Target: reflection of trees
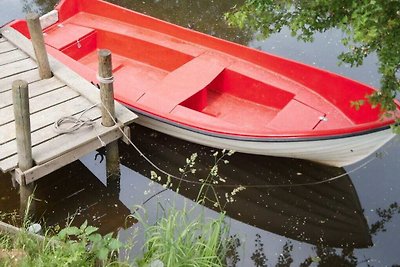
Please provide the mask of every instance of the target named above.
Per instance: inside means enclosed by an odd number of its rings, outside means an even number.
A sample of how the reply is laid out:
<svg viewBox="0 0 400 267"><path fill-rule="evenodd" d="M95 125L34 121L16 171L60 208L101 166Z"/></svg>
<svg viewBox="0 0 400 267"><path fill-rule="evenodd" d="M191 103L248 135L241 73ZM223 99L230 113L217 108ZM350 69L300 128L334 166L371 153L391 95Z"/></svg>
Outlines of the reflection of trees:
<svg viewBox="0 0 400 267"><path fill-rule="evenodd" d="M107 0L109 2L164 20L186 27L191 28L221 38L243 44L247 44L251 40L253 36L252 32L229 27L223 17L225 13L229 11L233 6L242 4L245 0L217 1L213 1L211 5L209 0L186 0L182 1L176 0L162 0L164 1L152 0L137 1L127 0ZM52 10L59 0L21 0L24 5L24 11L27 12L33 11L42 14Z"/></svg>
<svg viewBox="0 0 400 267"><path fill-rule="evenodd" d="M283 250L281 254L279 255L278 260L277 267L285 267L290 266L293 261L291 254L291 253L293 249L293 245L290 240L288 240L283 247Z"/></svg>
<svg viewBox="0 0 400 267"><path fill-rule="evenodd" d="M355 267L362 263L368 262L368 259L358 259L354 254L354 248L348 247L337 249L320 245L317 245L312 248L315 252L315 256L310 256L301 263L300 267L306 267L318 263L318 266L336 266ZM384 209L380 208L376 209L376 213L381 218L370 226L370 234L375 235L380 232L385 232L386 230L385 225L391 221L396 214L400 214L400 207L396 201ZM264 253L264 248L265 248L260 235L256 233L255 246L255 250L252 255L251 258L256 266L267 266L266 262L269 261ZM290 266L293 261L291 253L293 249L293 245L288 239L283 247L282 252L279 256L277 266L281 267ZM400 266L396 264L393 266Z"/></svg>
<svg viewBox="0 0 400 267"><path fill-rule="evenodd" d="M251 257L256 267L265 267L267 266L267 262L268 260L264 252L264 245L261 241L261 236L258 234L256 234L255 244L255 248L256 248Z"/></svg>
<svg viewBox="0 0 400 267"><path fill-rule="evenodd" d="M164 1L152 0L137 1L127 0L110 0L108 1L128 8L140 12L186 27L191 28L218 37L230 40L242 44L246 44L251 40L253 35L251 32L230 28L227 24L223 17L224 13L230 10L233 6L242 4L244 0L216 1L211 2L208 0L183 0L185 1L173 0Z"/></svg>
<svg viewBox="0 0 400 267"><path fill-rule="evenodd" d="M397 202L393 202L395 203L390 204L388 208L384 209L378 208L376 211L377 214L381 219L371 225L370 230L371 234L375 235L376 234L380 232L384 232L386 231L385 224L389 222L393 217L396 214L400 214L400 207Z"/></svg>
<svg viewBox="0 0 400 267"><path fill-rule="evenodd" d="M359 263L357 259L354 255L354 249L343 249L340 253L335 249L316 246L314 250L318 256L316 257L309 257L299 266L304 267L309 266L313 263L318 262L318 266L327 266L327 267L331 266L354 267L358 265Z"/></svg>
<svg viewBox="0 0 400 267"><path fill-rule="evenodd" d="M60 1L58 0L21 0L21 1L23 4L23 8L24 12L35 12L39 14L43 14L53 10L54 6Z"/></svg>

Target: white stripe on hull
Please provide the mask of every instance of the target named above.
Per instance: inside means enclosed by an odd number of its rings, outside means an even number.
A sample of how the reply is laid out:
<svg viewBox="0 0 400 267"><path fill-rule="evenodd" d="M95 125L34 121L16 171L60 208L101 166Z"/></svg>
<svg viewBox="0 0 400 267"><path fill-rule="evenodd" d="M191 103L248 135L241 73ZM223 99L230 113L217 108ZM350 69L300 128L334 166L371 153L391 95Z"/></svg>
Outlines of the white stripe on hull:
<svg viewBox="0 0 400 267"><path fill-rule="evenodd" d="M234 150L238 152L263 155L304 159L313 161L333 166L342 167L356 162L363 159L371 154L395 136L390 128L380 131L367 134L341 138L322 140L308 141L275 142L271 141L265 142L227 139L214 136L207 135L171 125L145 116L139 116L137 123L160 132L185 140L203 145L217 148Z"/></svg>

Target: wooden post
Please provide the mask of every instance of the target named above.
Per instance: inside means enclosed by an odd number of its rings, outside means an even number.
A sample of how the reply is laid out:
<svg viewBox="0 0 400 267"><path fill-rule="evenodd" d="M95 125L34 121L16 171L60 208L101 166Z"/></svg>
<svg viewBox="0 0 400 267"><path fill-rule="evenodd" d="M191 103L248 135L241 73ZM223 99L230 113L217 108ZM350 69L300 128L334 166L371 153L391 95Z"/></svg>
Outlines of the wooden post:
<svg viewBox="0 0 400 267"><path fill-rule="evenodd" d="M18 80L13 82L12 87L13 102L14 110L16 134L16 138L18 158L18 166L21 171L29 170L33 165L31 141L31 131L30 120L29 101L28 84L26 81ZM20 210L21 214L25 214L26 209L28 206L29 197L33 194L34 184L32 183L27 185L23 178L20 185ZM30 205L28 213L34 210L33 201Z"/></svg>
<svg viewBox="0 0 400 267"><path fill-rule="evenodd" d="M103 49L99 51L98 55L99 63L99 73L98 77L100 85L100 93L102 104L102 124L106 127L110 127L115 125L115 113L114 96L113 87L112 64L112 60L111 51ZM120 173L120 161L119 157L118 140L106 145L106 158L107 180L107 185L115 185L119 187Z"/></svg>
<svg viewBox="0 0 400 267"><path fill-rule="evenodd" d="M28 13L26 17L33 47L36 55L37 61L39 68L39 72L41 79L48 79L52 77L52 73L50 67L48 57L45 46L44 38L42 30L40 23L39 15L32 13Z"/></svg>

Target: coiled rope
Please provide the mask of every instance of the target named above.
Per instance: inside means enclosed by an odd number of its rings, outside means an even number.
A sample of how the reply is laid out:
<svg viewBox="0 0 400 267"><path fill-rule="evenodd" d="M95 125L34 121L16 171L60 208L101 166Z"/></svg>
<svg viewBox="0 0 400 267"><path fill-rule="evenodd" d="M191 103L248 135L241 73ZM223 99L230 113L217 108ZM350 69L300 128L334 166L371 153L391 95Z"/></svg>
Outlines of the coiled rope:
<svg viewBox="0 0 400 267"><path fill-rule="evenodd" d="M92 128L96 131L94 127L95 123L95 120L91 119L92 118L85 117L85 113L99 105L99 103L98 103L89 107L82 112L79 117L70 116L66 116L62 117L56 121L53 125L54 129L57 133L64 134L68 134L76 131L84 127L87 127ZM97 137L102 145L103 146L107 145L106 144L100 137L98 133L96 132Z"/></svg>

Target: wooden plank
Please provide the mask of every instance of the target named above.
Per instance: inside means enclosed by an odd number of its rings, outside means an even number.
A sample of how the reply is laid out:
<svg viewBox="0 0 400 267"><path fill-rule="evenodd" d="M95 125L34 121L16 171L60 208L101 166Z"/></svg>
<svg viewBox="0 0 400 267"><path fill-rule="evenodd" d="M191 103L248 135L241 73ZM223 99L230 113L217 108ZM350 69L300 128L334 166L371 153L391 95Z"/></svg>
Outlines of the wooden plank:
<svg viewBox="0 0 400 267"><path fill-rule="evenodd" d="M0 92L11 90L11 86L13 81L21 79L26 81L29 83L31 83L40 80L39 74L37 70L38 69L34 69L14 75L10 76L6 78L0 79Z"/></svg>
<svg viewBox="0 0 400 267"><path fill-rule="evenodd" d="M34 114L31 117L31 131L33 132L46 126L53 124L55 121L64 116L68 116L77 112L82 111L86 109L92 105L88 100L82 97L77 97L79 98L74 98L69 101ZM13 121L7 124L0 127L0 145L15 139L15 125Z"/></svg>
<svg viewBox="0 0 400 267"><path fill-rule="evenodd" d="M14 226L0 221L0 232L4 232L10 234L15 235L22 234L20 233L27 231ZM45 237L40 235L28 232L25 232L39 241L44 241L45 239Z"/></svg>
<svg viewBox="0 0 400 267"><path fill-rule="evenodd" d="M101 103L100 97L98 93L94 93L94 91L98 91L96 87L65 66L60 62L50 55L49 56L50 66L51 66L54 76L58 77L61 81L65 83L70 87L76 90L94 104L97 103ZM17 44L19 48L30 56L31 58L36 59L34 51L30 42L27 38L17 31L11 28L6 28L1 31L4 37L14 44ZM128 110L120 104L116 102L116 116L118 120L126 125L131 123L132 121L138 117L132 112Z"/></svg>
<svg viewBox="0 0 400 267"><path fill-rule="evenodd" d="M4 223L0 221L0 232L4 232L15 235L20 234L22 230L21 229L9 224Z"/></svg>
<svg viewBox="0 0 400 267"><path fill-rule="evenodd" d="M28 58L29 56L23 52L19 50L14 50L6 53L0 54L0 65L3 65L7 64L24 59Z"/></svg>
<svg viewBox="0 0 400 267"><path fill-rule="evenodd" d="M61 135L42 144L34 148L33 154L33 158L37 165L40 165L48 161L58 157L65 153L75 150L79 147L89 143L94 140L97 145L103 146L98 137L105 143L108 143L122 137L122 134L118 127L122 126L118 124L114 126L110 127L106 127L102 126L101 121L97 120L94 126L90 128L85 128L80 131L67 134ZM111 135L115 138L104 140L100 138L105 135L111 132L115 132ZM92 151L96 149L89 149L86 154Z"/></svg>
<svg viewBox="0 0 400 267"><path fill-rule="evenodd" d="M59 133L54 130L54 125L52 124L32 133L31 137L32 145L33 147L40 144L45 142L60 135ZM16 150L17 148L16 143L16 139L6 143L0 146L0 164L1 166L1 161L16 154ZM93 108L84 113L84 117L89 119L96 120L101 117L101 112L100 108ZM81 111L74 114L70 114L70 116L75 116L77 119L82 113Z"/></svg>
<svg viewBox="0 0 400 267"><path fill-rule="evenodd" d="M97 87L82 78L77 74L71 70L67 68L53 58L51 56L49 59L51 64L54 75L70 87L77 91L88 99L93 103L101 103L100 95L99 95ZM137 117L133 112L127 110L127 109L117 102L115 102L115 110L118 121L124 123L125 126L133 122Z"/></svg>
<svg viewBox="0 0 400 267"><path fill-rule="evenodd" d="M37 68L36 62L29 58L27 59L26 59L15 62L5 65L0 66L0 79L30 70Z"/></svg>
<svg viewBox="0 0 400 267"><path fill-rule="evenodd" d="M49 161L43 163L29 170L24 173L27 184L31 183L52 172L66 165L75 161L93 151L102 147L102 145L97 138L91 140L85 144L81 144L75 149L68 152L64 153L60 156ZM101 138L104 142L109 143L118 139L121 138L122 135L119 129L114 129L103 134L101 134Z"/></svg>
<svg viewBox="0 0 400 267"><path fill-rule="evenodd" d="M43 111L51 107L67 101L80 95L77 92L66 87L63 87L38 96L33 98L29 101L30 114L34 114L38 112ZM14 121L13 105L0 109L0 113L3 115L0 118L0 126L8 123Z"/></svg>
<svg viewBox="0 0 400 267"><path fill-rule="evenodd" d="M43 94L50 91L60 88L64 86L63 82L62 84L58 79L54 78L39 81L31 83L29 86L29 94L30 98L32 98ZM7 92L0 93L0 109L8 106L12 105L12 92L10 91L5 91Z"/></svg>
<svg viewBox="0 0 400 267"><path fill-rule="evenodd" d="M108 128L101 126L101 119L97 120L96 130L90 129L86 129L84 132L72 134L67 134L61 135L51 141L43 143L37 146L33 147L33 158L38 167L43 164L45 166L39 170L38 169L34 170L29 175L29 169L27 172L29 179L35 180L41 178L37 176L38 171L41 175L45 175L55 170L51 167L52 163L45 164L66 154L67 154L67 158L61 159L67 161L79 156L82 156L103 146L97 137L98 134L104 142L109 143L122 137L122 133L119 129L120 124ZM9 172L16 168L18 161L17 155L14 155L0 162L0 169L4 172ZM58 165L62 165L62 162L52 162Z"/></svg>
<svg viewBox="0 0 400 267"><path fill-rule="evenodd" d="M16 47L11 43L6 41L7 42L4 42L0 43L0 54L5 53L10 51L15 50L18 48Z"/></svg>

